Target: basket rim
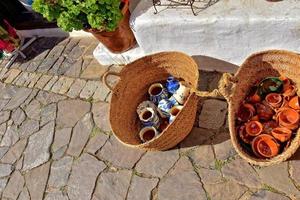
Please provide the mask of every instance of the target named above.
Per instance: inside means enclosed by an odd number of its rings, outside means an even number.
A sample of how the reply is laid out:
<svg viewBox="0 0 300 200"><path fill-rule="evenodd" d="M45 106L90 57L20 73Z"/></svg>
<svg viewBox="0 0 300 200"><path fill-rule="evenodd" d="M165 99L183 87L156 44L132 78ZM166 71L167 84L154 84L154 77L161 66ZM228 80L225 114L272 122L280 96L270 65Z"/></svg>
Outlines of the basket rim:
<svg viewBox="0 0 300 200"><path fill-rule="evenodd" d="M240 156L248 162L255 165L262 166L267 166L280 163L290 158L297 150L300 146L300 128L297 130L295 138L292 140L290 145L285 151L278 155L272 158L268 159L262 159L256 158L248 154L239 143L237 139L237 136L235 124L235 113L231 112L230 111L228 115L229 123L230 135L231 139L231 143L232 143L234 148ZM234 78L235 78L240 74L243 67L253 59L259 56L278 54L276 55L292 56L300 62L300 54L295 53L295 52L284 50L279 50L273 49L275 50L267 50L258 52L251 55L244 61L236 73L235 72ZM231 100L229 100L228 104L228 110L231 111L233 110ZM233 83L234 85L237 83Z"/></svg>

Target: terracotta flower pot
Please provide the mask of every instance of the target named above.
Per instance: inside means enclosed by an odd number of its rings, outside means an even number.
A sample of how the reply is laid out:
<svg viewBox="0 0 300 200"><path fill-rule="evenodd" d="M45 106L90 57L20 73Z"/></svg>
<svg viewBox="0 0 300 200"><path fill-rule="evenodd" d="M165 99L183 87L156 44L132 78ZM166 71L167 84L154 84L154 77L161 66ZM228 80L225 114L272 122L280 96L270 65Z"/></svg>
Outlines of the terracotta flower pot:
<svg viewBox="0 0 300 200"><path fill-rule="evenodd" d="M279 151L279 145L274 138L273 138L269 135L263 135L259 141L258 141L257 145L257 149L260 155L264 156L262 157L270 158L275 156L278 155Z"/></svg>
<svg viewBox="0 0 300 200"><path fill-rule="evenodd" d="M292 132L290 129L283 127L279 127L274 129L273 128L272 133L273 137L281 142L285 142L287 141L291 138Z"/></svg>
<svg viewBox="0 0 300 200"><path fill-rule="evenodd" d="M245 122L249 120L253 117L255 113L255 109L253 105L249 104L243 104L240 108L237 114L237 117L239 121Z"/></svg>
<svg viewBox="0 0 300 200"><path fill-rule="evenodd" d="M252 136L256 136L260 134L261 132L262 134L263 129L263 125L258 121L251 121L247 123L246 126L246 131L248 135Z"/></svg>
<svg viewBox="0 0 300 200"><path fill-rule="evenodd" d="M297 96L294 97L290 100L288 105L292 108L296 110L300 110L300 98Z"/></svg>
<svg viewBox="0 0 300 200"><path fill-rule="evenodd" d="M245 130L245 126L240 126L242 127L239 127L237 131L241 140L246 143L249 144L250 144L254 137L247 134L247 132Z"/></svg>
<svg viewBox="0 0 300 200"><path fill-rule="evenodd" d="M265 99L268 104L272 107L275 108L279 108L281 106L283 99L281 95L277 93L271 93L267 95Z"/></svg>
<svg viewBox="0 0 300 200"><path fill-rule="evenodd" d="M300 118L299 114L296 110L289 108L288 108L278 113L278 121L280 126L285 127L289 129L293 130L299 127L299 118Z"/></svg>
<svg viewBox="0 0 300 200"><path fill-rule="evenodd" d="M291 97L295 95L296 95L297 88L293 85L290 85L288 86L284 89L283 96L287 97Z"/></svg>
<svg viewBox="0 0 300 200"><path fill-rule="evenodd" d="M252 149L255 155L259 156L257 157L271 158L279 154L279 145L276 141L274 137L271 136L266 134L263 134L258 136L253 140L252 145Z"/></svg>
<svg viewBox="0 0 300 200"><path fill-rule="evenodd" d="M112 52L115 53L121 53L126 51L130 49L136 45L136 42L135 37L130 27L129 23L130 13L128 5L130 4L126 3L125 4L123 8L122 7L123 18L120 22L117 29L116 30L111 32L101 31L94 29L87 29L86 31L92 33L94 37L95 37L105 46Z"/></svg>

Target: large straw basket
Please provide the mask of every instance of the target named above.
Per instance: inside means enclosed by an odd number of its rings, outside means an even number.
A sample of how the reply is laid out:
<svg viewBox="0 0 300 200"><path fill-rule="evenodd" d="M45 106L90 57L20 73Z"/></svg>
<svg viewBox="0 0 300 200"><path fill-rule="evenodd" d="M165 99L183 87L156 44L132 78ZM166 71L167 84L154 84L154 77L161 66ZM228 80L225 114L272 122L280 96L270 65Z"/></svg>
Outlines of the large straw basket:
<svg viewBox="0 0 300 200"><path fill-rule="evenodd" d="M254 85L257 80L261 80L266 77L271 76L278 76L283 75L289 78L295 82L296 86L300 89L300 56L297 54L292 52L279 50L270 50L251 55L242 65L238 71L233 77L227 74L227 75L220 87L220 91L226 98L229 104L229 125L232 144L240 156L250 163L261 166L266 166L276 164L286 160L292 156L298 148L300 144L300 132L299 129L296 136L291 143L290 147L285 151L279 155L271 159L264 160L253 157L248 154L244 150L239 143L236 131L235 120L235 116L242 102L245 98L250 88Z"/></svg>
<svg viewBox="0 0 300 200"><path fill-rule="evenodd" d="M182 79L188 83L193 88L197 88L197 85L199 76L198 67L192 58L182 53L176 52L165 52L144 57L133 62L124 67L120 73L107 72L103 77L103 81L112 91L112 95L110 109L110 121L112 130L118 140L127 146L149 150L165 150L174 147L188 135L192 128L196 117L197 103L198 99L195 93L191 93L182 110L180 112L173 123L166 128L159 136L146 143L142 143L138 135L140 128L140 123L137 116L136 109L139 103L147 99L147 92L150 85L156 82L164 81L171 75L179 79ZM112 89L107 83L107 77L112 75L120 77L120 79L116 86Z"/></svg>

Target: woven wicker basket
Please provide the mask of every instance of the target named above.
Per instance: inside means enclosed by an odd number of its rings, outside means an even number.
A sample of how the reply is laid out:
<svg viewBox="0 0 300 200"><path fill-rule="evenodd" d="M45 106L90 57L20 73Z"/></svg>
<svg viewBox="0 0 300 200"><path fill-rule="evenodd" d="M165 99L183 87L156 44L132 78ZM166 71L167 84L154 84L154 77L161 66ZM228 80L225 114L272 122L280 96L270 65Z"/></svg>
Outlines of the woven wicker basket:
<svg viewBox="0 0 300 200"><path fill-rule="evenodd" d="M250 56L242 65L234 76L230 76L229 74L225 74L223 81L220 85L219 89L221 94L226 98L229 104L229 114L228 118L231 138L232 144L240 156L250 163L261 166L266 166L280 163L291 157L296 151L300 145L300 128L298 131L296 136L291 143L290 147L285 151L279 155L271 159L259 159L251 156L245 152L239 143L236 131L235 120L235 116L242 102L245 98L249 90L255 83L257 81L269 76L278 76L283 75L289 78L295 82L296 86L300 89L300 57L298 54L291 52L279 50L271 50L269 51L260 52Z"/></svg>
<svg viewBox="0 0 300 200"><path fill-rule="evenodd" d="M144 57L133 62L124 67L120 73L107 72L103 77L103 82L113 91L112 95L110 109L110 121L113 132L118 140L127 146L149 150L164 150L169 149L175 146L180 142L188 135L192 128L195 120L197 108L198 95L207 97L215 94L196 91L199 76L198 67L197 65L191 57L179 52L165 52ZM136 111L138 104L147 99L147 92L150 85L156 82L164 81L171 75L187 82L193 90L185 104L173 123L166 128L159 136L145 143L142 143L138 135L140 128L140 123ZM121 79L114 88L111 88L107 82L107 77L112 75L117 76Z"/></svg>

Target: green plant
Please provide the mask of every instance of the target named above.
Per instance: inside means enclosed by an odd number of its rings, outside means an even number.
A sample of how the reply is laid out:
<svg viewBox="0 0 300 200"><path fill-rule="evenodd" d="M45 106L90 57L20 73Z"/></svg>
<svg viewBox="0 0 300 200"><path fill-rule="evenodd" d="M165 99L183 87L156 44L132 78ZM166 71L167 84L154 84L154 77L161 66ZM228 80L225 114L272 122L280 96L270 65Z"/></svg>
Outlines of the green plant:
<svg viewBox="0 0 300 200"><path fill-rule="evenodd" d="M117 27L119 23L123 16L120 8L121 0L35 0L32 7L37 12L41 13L47 20L52 21L57 21L58 26L64 30L69 32L74 30L91 29L89 28L96 29L102 31L114 31Z"/></svg>

